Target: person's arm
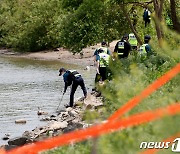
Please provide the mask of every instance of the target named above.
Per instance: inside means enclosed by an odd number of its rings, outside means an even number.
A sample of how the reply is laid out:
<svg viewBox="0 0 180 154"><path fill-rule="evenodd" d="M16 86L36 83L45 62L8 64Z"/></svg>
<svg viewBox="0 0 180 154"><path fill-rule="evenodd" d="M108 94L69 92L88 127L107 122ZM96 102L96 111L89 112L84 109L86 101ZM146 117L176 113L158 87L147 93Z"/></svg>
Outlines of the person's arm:
<svg viewBox="0 0 180 154"><path fill-rule="evenodd" d="M96 59L97 63L97 69L96 70L98 74L100 74L99 72L100 60L99 54Z"/></svg>
<svg viewBox="0 0 180 154"><path fill-rule="evenodd" d="M145 48L146 52L149 53L151 52L151 47L148 45L146 45Z"/></svg>
<svg viewBox="0 0 180 154"><path fill-rule="evenodd" d="M68 86L68 84L69 83L65 82L64 90L64 94L65 94Z"/></svg>
<svg viewBox="0 0 180 154"><path fill-rule="evenodd" d="M111 55L111 52L108 48L107 50L107 54L110 55Z"/></svg>
<svg viewBox="0 0 180 154"><path fill-rule="evenodd" d="M94 65L95 67L96 57L98 52L97 48L94 52L93 57L94 55Z"/></svg>
<svg viewBox="0 0 180 154"><path fill-rule="evenodd" d="M66 72L63 76L64 82L65 83L64 90L64 94L65 94L68 86L70 86L69 77L70 74Z"/></svg>

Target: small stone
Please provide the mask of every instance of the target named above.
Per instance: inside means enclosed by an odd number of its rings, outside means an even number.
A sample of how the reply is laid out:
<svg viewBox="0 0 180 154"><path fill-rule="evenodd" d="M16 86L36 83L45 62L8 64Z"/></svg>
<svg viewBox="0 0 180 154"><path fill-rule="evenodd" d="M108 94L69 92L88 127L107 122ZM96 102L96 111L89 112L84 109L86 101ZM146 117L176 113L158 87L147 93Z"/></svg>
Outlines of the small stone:
<svg viewBox="0 0 180 154"><path fill-rule="evenodd" d="M50 121L52 119L50 117L47 117L40 119L40 121Z"/></svg>
<svg viewBox="0 0 180 154"><path fill-rule="evenodd" d="M74 110L73 110L69 112L70 115L76 117L80 115Z"/></svg>
<svg viewBox="0 0 180 154"><path fill-rule="evenodd" d="M26 120L22 119L18 119L20 120L15 120L15 123L18 124L25 124L26 122Z"/></svg>
<svg viewBox="0 0 180 154"><path fill-rule="evenodd" d="M74 108L69 107L65 110L68 112L72 110Z"/></svg>
<svg viewBox="0 0 180 154"><path fill-rule="evenodd" d="M8 140L10 138L7 136L5 136L1 139L4 140Z"/></svg>
<svg viewBox="0 0 180 154"><path fill-rule="evenodd" d="M90 71L90 67L88 66L86 66L85 70Z"/></svg>
<svg viewBox="0 0 180 154"><path fill-rule="evenodd" d="M86 110L92 109L94 107L90 104L86 105Z"/></svg>
<svg viewBox="0 0 180 154"><path fill-rule="evenodd" d="M39 112L38 110L37 115L48 115L48 112L40 111Z"/></svg>
<svg viewBox="0 0 180 154"><path fill-rule="evenodd" d="M55 118L56 116L55 115L51 115L50 118Z"/></svg>

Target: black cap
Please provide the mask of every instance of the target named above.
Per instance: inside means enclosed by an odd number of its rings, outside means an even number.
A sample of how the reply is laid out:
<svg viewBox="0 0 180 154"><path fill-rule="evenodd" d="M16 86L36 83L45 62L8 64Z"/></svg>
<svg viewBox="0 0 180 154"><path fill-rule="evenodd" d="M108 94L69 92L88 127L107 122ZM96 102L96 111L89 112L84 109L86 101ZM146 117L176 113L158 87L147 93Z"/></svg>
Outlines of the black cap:
<svg viewBox="0 0 180 154"><path fill-rule="evenodd" d="M122 40L126 39L127 37L129 40L129 34L124 34L122 38Z"/></svg>
<svg viewBox="0 0 180 154"><path fill-rule="evenodd" d="M60 68L59 72L59 76L61 76L63 72L66 72L66 69L64 68Z"/></svg>
<svg viewBox="0 0 180 154"><path fill-rule="evenodd" d="M144 40L150 40L151 38L151 36L149 35L145 35L144 38Z"/></svg>
<svg viewBox="0 0 180 154"><path fill-rule="evenodd" d="M122 37L126 38L129 38L129 34L126 34Z"/></svg>
<svg viewBox="0 0 180 154"><path fill-rule="evenodd" d="M104 41L102 41L101 44L103 46L108 44Z"/></svg>

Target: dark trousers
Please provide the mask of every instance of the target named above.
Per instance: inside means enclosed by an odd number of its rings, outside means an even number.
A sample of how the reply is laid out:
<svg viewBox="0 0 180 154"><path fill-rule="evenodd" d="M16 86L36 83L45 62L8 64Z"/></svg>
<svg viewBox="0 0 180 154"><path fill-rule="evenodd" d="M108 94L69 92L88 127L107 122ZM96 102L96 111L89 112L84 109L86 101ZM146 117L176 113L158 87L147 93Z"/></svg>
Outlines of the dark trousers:
<svg viewBox="0 0 180 154"><path fill-rule="evenodd" d="M81 86L81 88L83 92L85 97L86 97L87 93L87 92L84 82L83 78L80 76L78 77L76 77L73 82L72 85L70 96L70 106L72 107L74 103L74 95L76 90L78 86Z"/></svg>
<svg viewBox="0 0 180 154"><path fill-rule="evenodd" d="M145 26L146 28L147 24L150 24L150 19L146 19L145 22Z"/></svg>
<svg viewBox="0 0 180 154"><path fill-rule="evenodd" d="M105 81L107 78L107 67L101 67L100 66L99 71L100 74L97 73L95 79L95 83L99 82L101 79L101 81Z"/></svg>

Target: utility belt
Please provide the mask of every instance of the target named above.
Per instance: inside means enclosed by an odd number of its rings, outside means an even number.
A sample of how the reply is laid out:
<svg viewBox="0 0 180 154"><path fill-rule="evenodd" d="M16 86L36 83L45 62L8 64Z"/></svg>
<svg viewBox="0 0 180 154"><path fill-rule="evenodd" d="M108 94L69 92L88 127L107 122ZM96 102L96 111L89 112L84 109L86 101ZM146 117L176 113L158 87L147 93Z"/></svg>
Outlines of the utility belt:
<svg viewBox="0 0 180 154"><path fill-rule="evenodd" d="M69 70L69 72L75 77L73 78L77 78L81 77L81 73L80 75L76 70Z"/></svg>
<svg viewBox="0 0 180 154"><path fill-rule="evenodd" d="M81 74L78 74L74 75L75 78L77 78L81 77Z"/></svg>

